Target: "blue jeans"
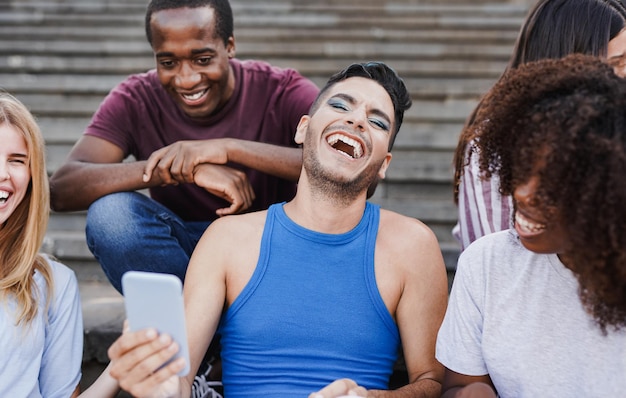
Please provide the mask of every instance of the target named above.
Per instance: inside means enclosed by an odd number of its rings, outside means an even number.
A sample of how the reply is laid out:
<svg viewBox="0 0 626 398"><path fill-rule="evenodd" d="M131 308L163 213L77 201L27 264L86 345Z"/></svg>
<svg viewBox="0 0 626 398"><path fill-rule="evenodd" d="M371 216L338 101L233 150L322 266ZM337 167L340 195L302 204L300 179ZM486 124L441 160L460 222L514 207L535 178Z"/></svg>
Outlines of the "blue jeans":
<svg viewBox="0 0 626 398"><path fill-rule="evenodd" d="M104 196L93 203L88 209L86 231L87 245L101 266L112 285L122 294L121 277L126 271L135 270L174 274L183 282L190 257L197 243L210 222L186 222L164 206L145 195L137 192L121 192Z"/></svg>

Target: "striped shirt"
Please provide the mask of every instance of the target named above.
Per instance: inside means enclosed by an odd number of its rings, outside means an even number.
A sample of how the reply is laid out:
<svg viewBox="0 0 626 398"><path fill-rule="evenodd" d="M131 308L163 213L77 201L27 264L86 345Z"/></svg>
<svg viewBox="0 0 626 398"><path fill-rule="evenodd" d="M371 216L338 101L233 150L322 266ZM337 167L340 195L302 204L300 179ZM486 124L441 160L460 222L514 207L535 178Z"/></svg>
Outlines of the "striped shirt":
<svg viewBox="0 0 626 398"><path fill-rule="evenodd" d="M475 146L465 155L470 157L469 161L465 164L463 173L460 179L458 201L458 220L452 232L455 238L460 242L462 251L475 240L490 233L508 229L512 227L512 201L510 196L503 197L499 192L499 177L495 175L488 179L482 178L479 166L478 148Z"/></svg>

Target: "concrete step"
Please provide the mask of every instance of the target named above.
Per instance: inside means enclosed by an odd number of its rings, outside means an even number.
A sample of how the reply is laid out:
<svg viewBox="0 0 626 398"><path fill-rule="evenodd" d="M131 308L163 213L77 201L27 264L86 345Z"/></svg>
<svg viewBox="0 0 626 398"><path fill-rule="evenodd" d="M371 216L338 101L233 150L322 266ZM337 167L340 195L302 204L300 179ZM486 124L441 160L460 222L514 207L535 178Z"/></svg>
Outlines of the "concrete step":
<svg viewBox="0 0 626 398"><path fill-rule="evenodd" d="M125 316L123 297L107 282L91 282L79 281L84 327L84 340L81 387L83 391L91 385L104 370L109 361L107 350L121 333ZM116 398L129 398L131 395L121 391Z"/></svg>
<svg viewBox="0 0 626 398"><path fill-rule="evenodd" d="M471 4L452 3L448 1L437 2L429 1L425 2L360 0L344 1L339 3L332 1L268 1L260 2L252 0L232 0L231 5L234 14L240 16L293 16L295 20L301 15L335 15L357 20L361 18L380 18L385 15L398 16L436 17L442 21L450 21L457 25L466 26L473 23L466 18L457 21L457 17L478 16L494 20L524 17L528 4L516 4L512 2L477 1L473 0ZM65 17L69 21L78 19L77 16L89 15L114 24L120 21L119 16L143 16L145 12L145 1L85 1L81 0L65 1L20 1L5 3L3 9L21 18L20 23L29 21L40 23L48 22L50 17ZM358 13L353 12L358 8Z"/></svg>
<svg viewBox="0 0 626 398"><path fill-rule="evenodd" d="M123 297L107 282L80 281L79 285L81 297L85 335L85 343L83 361L96 360L103 363L108 362L108 357L106 351L111 344L121 333L125 316Z"/></svg>
<svg viewBox="0 0 626 398"><path fill-rule="evenodd" d="M92 95L101 99L116 85L127 76L123 74L102 74L95 70L93 74L79 75L68 73L59 74L9 73L0 73L0 80L2 88L11 92L15 95L54 95L58 94L69 95ZM405 73L400 72L411 94L413 99L440 100L450 98L469 98L474 99L481 94L492 85L495 79L491 78L466 78L444 77L437 79L430 77L423 77L414 71ZM327 70L309 77L318 87L323 85L328 78ZM46 101L45 97L40 101Z"/></svg>
<svg viewBox="0 0 626 398"><path fill-rule="evenodd" d="M456 144L460 132L463 125L462 121L415 120L407 118L403 123L402 132L398 135L394 148L431 148L439 150L452 150ZM90 120L89 116L66 117L38 116L38 122L50 150L54 146L59 145L66 148L59 154L49 154L48 161L48 170L53 172L74 143L79 139Z"/></svg>
<svg viewBox="0 0 626 398"><path fill-rule="evenodd" d="M76 117L88 117L96 110L102 99L102 95L92 95L88 93L27 93L21 93L15 95L26 104L37 117L47 116ZM436 99L421 99L416 95L417 99L413 101L413 105L405 114L406 120L453 122L462 122L477 102L476 96L469 99L447 99L443 101ZM414 89L419 93L419 86Z"/></svg>
<svg viewBox="0 0 626 398"><path fill-rule="evenodd" d="M356 57L363 59L373 58L426 59L508 60L512 47L509 43L485 45L478 43L417 43L413 42L363 41L359 42L338 40L324 42L312 37L309 41L275 43L271 42L239 42L236 50L248 57L262 58L268 57L301 58L334 58L338 56L343 58ZM71 57L78 55L82 57L91 56L123 57L129 55L135 56L152 57L152 52L147 42L109 41L96 40L89 42L48 41L34 42L30 40L0 40L0 47L3 53L13 56L22 55L60 55Z"/></svg>
<svg viewBox="0 0 626 398"><path fill-rule="evenodd" d="M236 41L246 42L273 41L295 42L309 39L313 37L321 41L346 40L353 40L362 41L375 40L419 42L468 43L513 43L517 35L517 28L504 30L500 29L462 30L444 27L436 29L426 28L420 29L418 25L411 29L398 29L394 27L382 28L368 25L349 29L331 28L320 29L316 27L299 26L295 28L269 26L236 26ZM0 39L7 40L34 40L38 41L61 40L67 41L122 40L141 42L146 42L144 29L140 26L126 27L111 26L95 27L70 27L23 25L16 26L0 26Z"/></svg>
<svg viewBox="0 0 626 398"><path fill-rule="evenodd" d="M380 28L407 29L436 29L440 28L471 29L510 29L514 30L518 28L523 18L523 14L513 16L464 14L451 15L448 9L442 9L442 15L428 15L421 9L414 10L399 10L397 14L386 14L374 9L371 16L360 14L349 13L344 15L332 13L315 12L255 13L251 10L247 14L234 10L238 26L293 27L320 28L344 26L348 28L361 27L365 24L378 26ZM18 11L0 15L0 22L4 25L12 25L16 24L38 26L92 27L97 29L109 26L129 27L143 26L144 20L144 14L133 14L121 13L117 15L103 14L49 14L25 11Z"/></svg>
<svg viewBox="0 0 626 398"><path fill-rule="evenodd" d="M7 54L0 58L0 73L22 75L27 80L29 75L59 75L70 74L78 76L87 75L119 75L122 80L127 74L141 72L155 67L154 60L146 55L117 57L109 56L103 58L80 55L74 56L25 54ZM502 72L507 63L506 59L455 59L451 57L412 59L405 56L383 59L373 54L371 59L387 62L404 77L417 76L436 78L451 78L460 79L485 78L496 79ZM321 82L335 72L353 62L363 62L364 59L351 54L338 54L334 57L304 58L297 57L291 58L266 55L262 59L278 67L291 67L317 82ZM240 50L238 58L247 59L252 58Z"/></svg>

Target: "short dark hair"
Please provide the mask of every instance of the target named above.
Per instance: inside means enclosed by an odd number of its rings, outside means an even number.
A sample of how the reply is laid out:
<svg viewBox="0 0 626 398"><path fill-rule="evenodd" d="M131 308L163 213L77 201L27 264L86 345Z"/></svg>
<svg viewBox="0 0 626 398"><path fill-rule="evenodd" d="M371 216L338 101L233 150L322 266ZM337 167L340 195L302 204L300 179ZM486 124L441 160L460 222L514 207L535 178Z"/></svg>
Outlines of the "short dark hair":
<svg viewBox="0 0 626 398"><path fill-rule="evenodd" d="M391 98L394 108L394 130L390 139L389 150L393 147L394 142L403 120L403 116L405 111L410 108L412 101L409 93L404 82L393 69L381 62L368 62L364 63L353 63L343 70L333 75L319 93L316 99L312 105L309 113L312 114L319 108L321 100L329 89L337 83L352 77L361 77L373 80L380 84L384 88Z"/></svg>
<svg viewBox="0 0 626 398"><path fill-rule="evenodd" d="M152 41L151 20L153 13L164 10L184 8L188 8L209 7L213 9L215 13L215 31L218 37L222 39L226 46L230 37L233 37L233 29L234 24L232 10L228 0L151 0L147 8L145 19L145 31L148 42L152 45Z"/></svg>

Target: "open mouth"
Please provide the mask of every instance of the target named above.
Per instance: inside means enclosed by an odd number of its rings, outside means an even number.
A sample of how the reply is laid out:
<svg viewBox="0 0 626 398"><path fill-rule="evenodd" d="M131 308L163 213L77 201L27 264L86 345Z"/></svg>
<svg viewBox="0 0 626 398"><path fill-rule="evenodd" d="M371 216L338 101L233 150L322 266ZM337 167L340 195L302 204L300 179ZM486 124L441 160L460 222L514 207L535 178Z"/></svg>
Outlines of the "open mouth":
<svg viewBox="0 0 626 398"><path fill-rule="evenodd" d="M331 134L327 139L328 144L336 150L346 156L353 159L358 159L363 156L364 151L362 146L360 142L349 137L345 136L341 134Z"/></svg>
<svg viewBox="0 0 626 398"><path fill-rule="evenodd" d="M518 212L515 212L515 219L516 223L519 227L520 231L526 233L537 233L541 231L546 229L546 225L542 223L538 223L530 221Z"/></svg>
<svg viewBox="0 0 626 398"><path fill-rule="evenodd" d="M183 99L188 102L194 102L200 100L208 91L208 89L204 89L204 90L197 92L193 94L180 94Z"/></svg>
<svg viewBox="0 0 626 398"><path fill-rule="evenodd" d="M0 204L5 204L8 199L10 195L10 193L6 191L0 191Z"/></svg>

